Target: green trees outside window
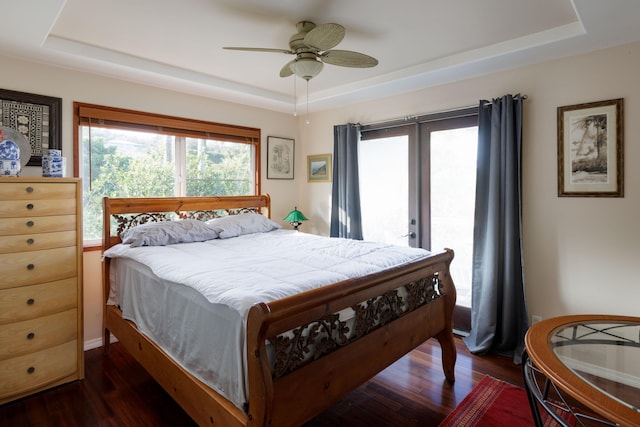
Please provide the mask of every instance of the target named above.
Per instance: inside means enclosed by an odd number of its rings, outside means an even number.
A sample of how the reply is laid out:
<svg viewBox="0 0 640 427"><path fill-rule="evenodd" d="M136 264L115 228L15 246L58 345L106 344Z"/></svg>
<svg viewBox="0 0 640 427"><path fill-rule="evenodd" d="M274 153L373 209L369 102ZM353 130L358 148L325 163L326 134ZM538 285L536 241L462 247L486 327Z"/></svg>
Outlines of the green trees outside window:
<svg viewBox="0 0 640 427"><path fill-rule="evenodd" d="M80 126L81 162L81 175L83 179L83 215L84 241L100 239L102 231L102 200L103 196L116 197L149 197L247 195L255 193L254 145L213 139L203 139L161 134L95 126Z"/></svg>

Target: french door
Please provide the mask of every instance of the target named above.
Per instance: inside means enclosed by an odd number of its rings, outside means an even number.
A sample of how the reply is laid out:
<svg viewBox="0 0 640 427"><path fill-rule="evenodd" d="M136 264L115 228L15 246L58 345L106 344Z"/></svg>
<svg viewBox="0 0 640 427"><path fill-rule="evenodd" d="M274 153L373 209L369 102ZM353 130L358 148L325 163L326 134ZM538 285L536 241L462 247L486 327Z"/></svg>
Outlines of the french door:
<svg viewBox="0 0 640 427"><path fill-rule="evenodd" d="M451 248L456 252L451 267L452 276L458 292L458 299L454 322L455 329L464 332L470 331L471 280L477 141L477 111L468 109L451 116L424 117L414 123L395 126L362 127L359 157L360 186L362 210L363 232L365 239L436 250L444 248Z"/></svg>

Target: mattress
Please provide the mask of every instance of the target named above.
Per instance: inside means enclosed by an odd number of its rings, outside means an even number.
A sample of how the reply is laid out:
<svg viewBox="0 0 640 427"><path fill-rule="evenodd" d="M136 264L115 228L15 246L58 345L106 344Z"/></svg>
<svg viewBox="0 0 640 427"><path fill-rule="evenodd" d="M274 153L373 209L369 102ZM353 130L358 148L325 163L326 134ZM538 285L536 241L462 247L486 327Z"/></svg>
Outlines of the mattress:
<svg viewBox="0 0 640 427"><path fill-rule="evenodd" d="M133 321L142 333L147 335L188 371L242 409L247 399L247 385L245 340L246 316L251 305L258 302L267 302L347 279L373 273L428 256L429 252L422 249L399 247L386 244L322 237L289 230L276 230L266 233L255 233L232 238L164 246L136 247L120 244L108 249L104 255L111 258L111 292L110 303L119 305L125 319Z"/></svg>

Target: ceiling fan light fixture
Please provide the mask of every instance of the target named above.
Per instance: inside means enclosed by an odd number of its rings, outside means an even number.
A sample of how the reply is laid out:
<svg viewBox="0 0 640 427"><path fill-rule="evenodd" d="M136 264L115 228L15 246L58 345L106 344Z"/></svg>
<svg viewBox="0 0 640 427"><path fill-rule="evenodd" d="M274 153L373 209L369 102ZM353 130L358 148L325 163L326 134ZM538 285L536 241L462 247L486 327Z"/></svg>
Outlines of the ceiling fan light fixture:
<svg viewBox="0 0 640 427"><path fill-rule="evenodd" d="M304 57L296 60L289 65L294 74L308 81L319 74L323 68L323 63L314 58Z"/></svg>
<svg viewBox="0 0 640 427"><path fill-rule="evenodd" d="M295 59L285 64L280 71L280 77L284 78L294 75L304 79L308 82L322 71L324 63L345 67L360 68L374 67L378 64L378 60L372 57L362 53L344 50L331 49L341 42L345 35L345 29L341 24L331 23L316 26L313 22L301 21L296 26L298 32L289 39L289 49L282 49L247 47L223 47L227 49L245 51L271 52L295 55Z"/></svg>

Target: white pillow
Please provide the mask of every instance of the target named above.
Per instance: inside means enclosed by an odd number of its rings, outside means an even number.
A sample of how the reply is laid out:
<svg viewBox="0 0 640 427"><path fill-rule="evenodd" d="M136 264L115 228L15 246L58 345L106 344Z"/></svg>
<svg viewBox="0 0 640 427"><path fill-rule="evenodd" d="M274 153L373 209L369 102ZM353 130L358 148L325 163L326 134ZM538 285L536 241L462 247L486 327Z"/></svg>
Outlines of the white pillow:
<svg viewBox="0 0 640 427"><path fill-rule="evenodd" d="M207 224L213 228L219 235L221 239L233 237L248 234L266 232L281 228L281 225L260 214L250 212L236 215L231 215L207 221Z"/></svg>
<svg viewBox="0 0 640 427"><path fill-rule="evenodd" d="M133 247L146 246L161 246L180 243L187 243L204 241L218 238L218 233L204 222L193 219L184 219L186 220L155 222L139 225L126 230L122 235L122 243L129 244Z"/></svg>

